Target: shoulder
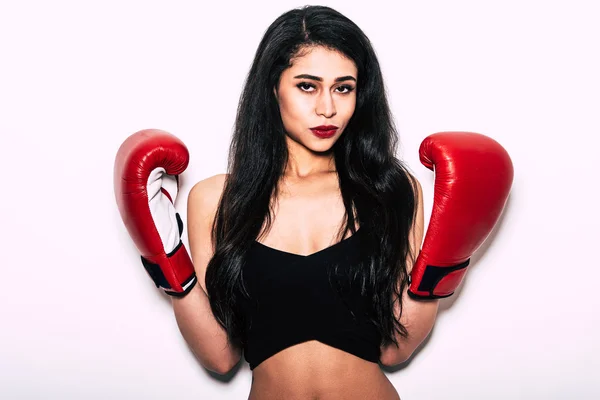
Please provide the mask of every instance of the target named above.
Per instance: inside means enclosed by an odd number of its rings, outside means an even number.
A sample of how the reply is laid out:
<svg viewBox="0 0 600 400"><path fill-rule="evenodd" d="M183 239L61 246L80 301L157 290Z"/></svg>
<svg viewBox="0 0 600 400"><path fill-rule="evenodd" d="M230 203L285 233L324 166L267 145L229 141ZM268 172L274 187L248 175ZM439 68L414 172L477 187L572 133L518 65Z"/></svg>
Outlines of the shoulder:
<svg viewBox="0 0 600 400"><path fill-rule="evenodd" d="M192 260L198 276L199 284L206 293L205 276L205 272L207 265L213 254L212 231L212 227L225 182L226 178L226 174L219 174L205 179L198 182L192 187L188 196L187 213L187 228Z"/></svg>
<svg viewBox="0 0 600 400"><path fill-rule="evenodd" d="M411 178L413 182L414 191L418 201L422 203L422 199L423 195L421 183L419 181L415 176L411 175Z"/></svg>
<svg viewBox="0 0 600 400"><path fill-rule="evenodd" d="M407 170L405 170L404 173L412 191L416 206L421 201L423 197L422 192L422 188L421 184L415 175L414 175Z"/></svg>
<svg viewBox="0 0 600 400"><path fill-rule="evenodd" d="M418 219L423 212L423 193L422 186L418 179L413 175L407 172L408 177L412 187L414 197L415 211Z"/></svg>
<svg viewBox="0 0 600 400"><path fill-rule="evenodd" d="M187 214L189 237L191 241L202 234L201 241L209 241L211 228L213 223L225 184L227 174L218 174L199 181L190 190L187 201Z"/></svg>
<svg viewBox="0 0 600 400"><path fill-rule="evenodd" d="M206 178L196 183L191 189L190 194L194 193L196 196L200 193L214 194L214 192L218 192L220 194L222 191L228 174L218 174L213 176Z"/></svg>
<svg viewBox="0 0 600 400"><path fill-rule="evenodd" d="M221 197L224 187L227 175L228 174L218 174L204 179L196 183L191 189L188 196L188 205L202 206L203 209L216 207Z"/></svg>

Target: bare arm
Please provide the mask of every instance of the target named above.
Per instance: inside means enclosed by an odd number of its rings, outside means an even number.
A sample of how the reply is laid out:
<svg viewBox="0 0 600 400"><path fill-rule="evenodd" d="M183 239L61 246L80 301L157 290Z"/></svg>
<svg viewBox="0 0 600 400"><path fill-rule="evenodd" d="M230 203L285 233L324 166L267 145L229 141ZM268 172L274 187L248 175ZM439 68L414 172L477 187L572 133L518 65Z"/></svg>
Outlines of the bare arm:
<svg viewBox="0 0 600 400"><path fill-rule="evenodd" d="M188 197L187 216L187 228L191 255L199 282L186 297L180 298L172 297L172 304L177 322L182 335L196 356L205 368L220 374L225 374L238 363L241 357L241 349L235 347L229 342L226 332L215 318L211 310L206 290L205 279L206 267L214 251L211 236L211 229L218 203L222 192L225 175L217 175L199 182L192 188Z"/></svg>
<svg viewBox="0 0 600 400"><path fill-rule="evenodd" d="M383 365L389 366L393 366L407 361L415 350L420 345L430 332L434 324L437 314L439 304L439 300L416 301L410 298L407 294L408 286L402 294L402 300L403 309L399 321L408 330L408 336L406 339L396 334L399 347L391 343L381 349L381 355L380 360ZM424 233L424 219L422 193L421 185L417 181L418 197L416 217L410 235L411 254L414 254L414 258L410 257L407 261L407 266L409 274L420 250ZM395 302L394 312L397 319L400 313L399 302Z"/></svg>

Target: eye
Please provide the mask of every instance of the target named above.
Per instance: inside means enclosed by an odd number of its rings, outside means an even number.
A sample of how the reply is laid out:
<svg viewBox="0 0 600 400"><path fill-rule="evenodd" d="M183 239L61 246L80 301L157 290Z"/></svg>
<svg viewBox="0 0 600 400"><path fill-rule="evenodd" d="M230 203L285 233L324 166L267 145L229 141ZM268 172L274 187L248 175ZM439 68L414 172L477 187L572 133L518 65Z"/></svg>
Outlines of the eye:
<svg viewBox="0 0 600 400"><path fill-rule="evenodd" d="M301 90L305 92L311 92L314 91L309 89L315 89L315 86L312 84L306 82L302 82L296 85L300 90Z"/></svg>
<svg viewBox="0 0 600 400"><path fill-rule="evenodd" d="M335 89L340 93L343 94L347 94L353 91L354 89L355 88L349 85L342 85Z"/></svg>

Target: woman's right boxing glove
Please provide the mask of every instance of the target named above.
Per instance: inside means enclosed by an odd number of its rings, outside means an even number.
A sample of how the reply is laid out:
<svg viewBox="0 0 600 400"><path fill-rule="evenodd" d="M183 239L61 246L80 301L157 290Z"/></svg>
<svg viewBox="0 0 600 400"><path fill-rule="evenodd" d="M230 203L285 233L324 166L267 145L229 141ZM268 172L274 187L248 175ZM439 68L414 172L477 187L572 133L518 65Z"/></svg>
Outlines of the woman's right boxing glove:
<svg viewBox="0 0 600 400"><path fill-rule="evenodd" d="M421 251L411 271L411 283L407 294L414 299L433 299L451 296L461 282L467 270L470 258L491 232L503 210L509 194L513 179L513 167L510 157L504 148L494 140L481 134L466 132L441 132L428 136L420 145L420 161L435 172L434 199L432 213Z"/></svg>
<svg viewBox="0 0 600 400"><path fill-rule="evenodd" d="M181 240L183 229L183 223L174 206L178 190L178 177L187 167L189 160L189 154L185 145L176 137L164 131L153 129L138 131L126 139L120 147L117 153L114 166L114 188L116 200L123 221L130 235L141 254L142 262L146 270L157 286L163 289L168 295L181 297L188 293L197 282L195 271L190 257Z"/></svg>

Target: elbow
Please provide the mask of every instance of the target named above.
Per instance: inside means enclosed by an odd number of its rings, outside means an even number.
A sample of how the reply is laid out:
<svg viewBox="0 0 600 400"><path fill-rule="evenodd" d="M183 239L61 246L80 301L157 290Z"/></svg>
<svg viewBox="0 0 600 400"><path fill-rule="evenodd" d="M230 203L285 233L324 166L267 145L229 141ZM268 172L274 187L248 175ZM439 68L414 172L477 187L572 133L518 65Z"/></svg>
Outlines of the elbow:
<svg viewBox="0 0 600 400"><path fill-rule="evenodd" d="M396 345L392 343L383 350L380 358L380 362L383 366L390 367L394 367L398 365L402 364L408 361L414 352L406 348L400 349Z"/></svg>
<svg viewBox="0 0 600 400"><path fill-rule="evenodd" d="M413 340L399 341L400 347L393 343L390 343L383 348L382 348L380 360L381 364L388 367L393 367L407 362L424 346L426 337L427 338L432 330L429 329L421 331L417 338L411 338Z"/></svg>
<svg viewBox="0 0 600 400"><path fill-rule="evenodd" d="M210 362L204 363L205 368L214 373L221 375L226 375L230 373L239 362L242 357L238 354L233 356L224 358Z"/></svg>

